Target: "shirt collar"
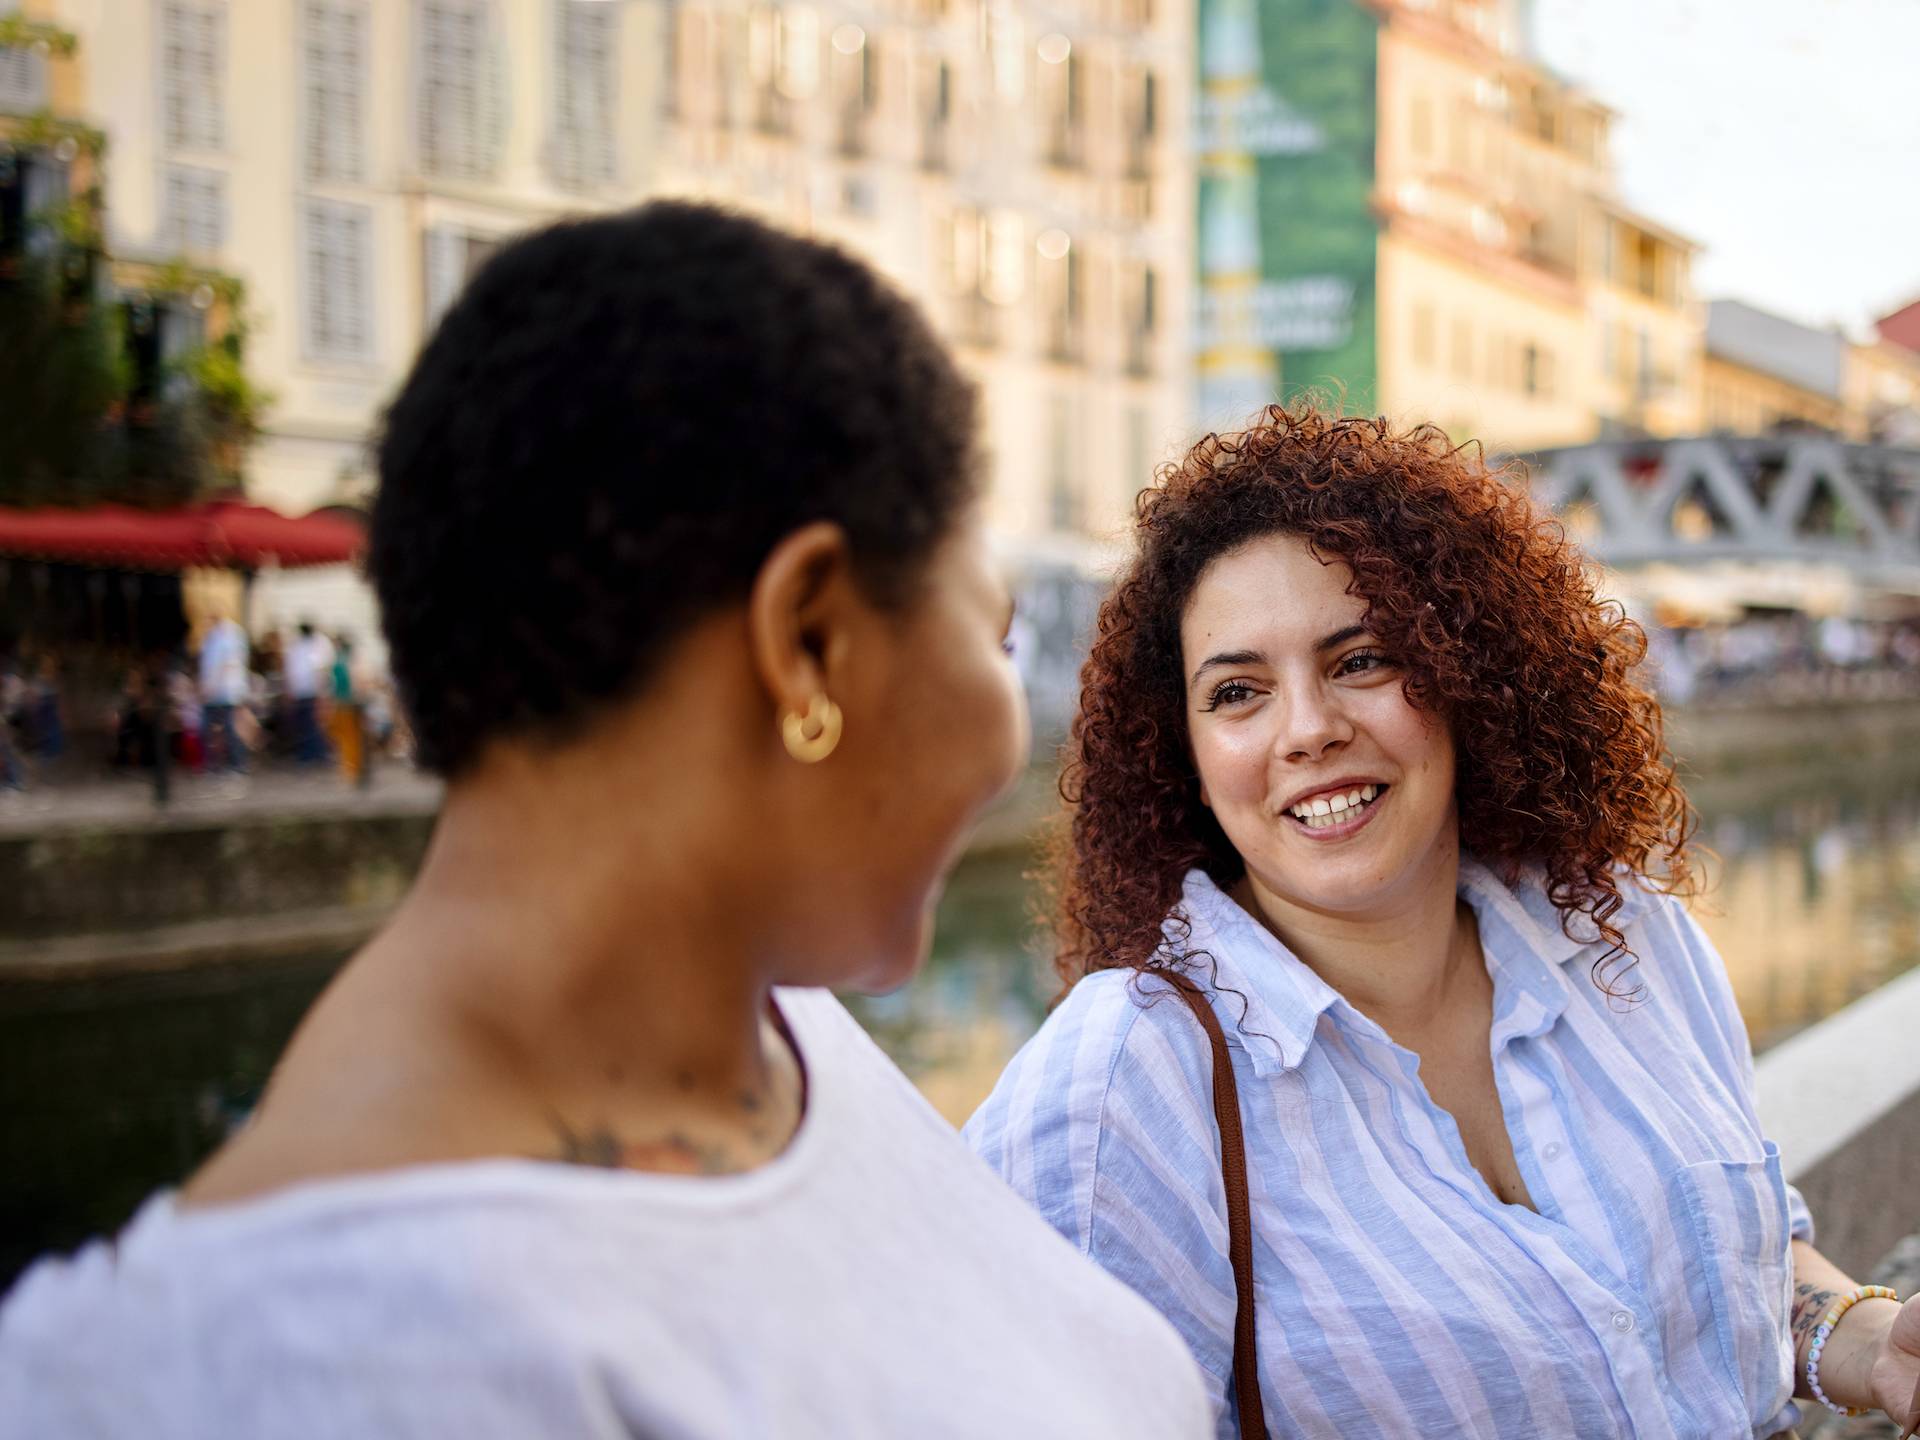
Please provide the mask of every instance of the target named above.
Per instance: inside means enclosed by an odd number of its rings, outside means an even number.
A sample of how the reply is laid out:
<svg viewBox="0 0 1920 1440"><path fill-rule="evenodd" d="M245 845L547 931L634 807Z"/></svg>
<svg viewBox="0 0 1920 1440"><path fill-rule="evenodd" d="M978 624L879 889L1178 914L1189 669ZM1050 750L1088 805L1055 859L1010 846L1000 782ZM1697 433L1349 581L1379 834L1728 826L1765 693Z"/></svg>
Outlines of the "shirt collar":
<svg viewBox="0 0 1920 1440"><path fill-rule="evenodd" d="M1213 960L1212 988L1227 995L1221 1018L1237 1029L1257 1075L1265 1076L1299 1067L1313 1045L1321 1015L1334 1008L1355 1028L1382 1033L1202 870L1189 871L1175 915L1188 923L1184 937L1169 925L1176 953L1204 953ZM1570 938L1548 894L1545 872L1539 867L1524 867L1509 881L1469 855L1461 857L1457 890L1475 912L1495 989L1494 1043L1546 1033L1567 1009L1577 979L1568 972L1571 960L1598 958L1598 934L1589 923L1577 922ZM1626 881L1615 923L1622 926L1639 917L1655 897ZM1234 995L1245 997L1243 1012Z"/></svg>
<svg viewBox="0 0 1920 1440"><path fill-rule="evenodd" d="M1237 1029L1257 1075L1268 1076L1298 1067L1310 1049L1321 1014L1334 1005L1346 1006L1344 999L1200 869L1188 871L1175 916L1186 921L1188 934L1178 936L1173 919L1169 921L1169 939L1175 942L1175 954L1204 952L1214 962L1210 988L1223 994L1227 1003L1220 1006L1222 1021ZM1236 993L1244 999L1244 1009L1232 998Z"/></svg>

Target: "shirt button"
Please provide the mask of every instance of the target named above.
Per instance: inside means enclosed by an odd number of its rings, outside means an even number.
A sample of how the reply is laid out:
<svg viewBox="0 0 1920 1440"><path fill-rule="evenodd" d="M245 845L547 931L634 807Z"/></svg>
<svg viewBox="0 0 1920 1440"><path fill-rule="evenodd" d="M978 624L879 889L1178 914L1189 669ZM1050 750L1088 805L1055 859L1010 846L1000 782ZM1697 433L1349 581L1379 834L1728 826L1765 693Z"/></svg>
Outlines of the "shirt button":
<svg viewBox="0 0 1920 1440"><path fill-rule="evenodd" d="M1616 1331L1623 1333L1632 1331L1635 1327L1635 1321L1631 1313L1624 1310L1616 1310L1611 1317L1611 1324Z"/></svg>
<svg viewBox="0 0 1920 1440"><path fill-rule="evenodd" d="M1563 1153L1563 1147L1557 1140L1549 1143L1543 1149L1542 1154L1544 1159L1550 1161L1556 1160Z"/></svg>

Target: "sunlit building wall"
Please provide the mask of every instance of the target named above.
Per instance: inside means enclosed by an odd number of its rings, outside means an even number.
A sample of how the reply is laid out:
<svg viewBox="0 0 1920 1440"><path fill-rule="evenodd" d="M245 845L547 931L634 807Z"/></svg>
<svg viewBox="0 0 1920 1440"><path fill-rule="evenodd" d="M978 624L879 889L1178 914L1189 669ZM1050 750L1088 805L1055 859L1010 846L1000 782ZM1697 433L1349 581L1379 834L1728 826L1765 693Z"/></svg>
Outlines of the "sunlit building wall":
<svg viewBox="0 0 1920 1440"><path fill-rule="evenodd" d="M661 192L721 198L856 248L921 300L959 347L985 393L994 522L1011 535L1081 538L1113 531L1154 463L1186 435L1191 202L1184 128L1190 19L1184 0L1094 0L1045 8L1007 0L894 0L883 5L676 3L672 0L35 0L33 8L81 37L80 109L109 135L108 240L117 254L188 259L246 283L252 377L275 397L247 474L253 496L294 511L363 498L369 485L365 441L418 347L466 278L507 235L567 214L615 208Z"/></svg>
<svg viewBox="0 0 1920 1440"><path fill-rule="evenodd" d="M1090 0L1041 6L1008 0L890 0L879 5L685 3L667 9L665 123L657 177L661 189L726 198L856 249L926 304L982 386L991 459L991 519L1002 533L1022 537L1105 537L1117 531L1152 467L1185 437L1188 421L1192 185L1186 138L1192 16L1184 0Z"/></svg>

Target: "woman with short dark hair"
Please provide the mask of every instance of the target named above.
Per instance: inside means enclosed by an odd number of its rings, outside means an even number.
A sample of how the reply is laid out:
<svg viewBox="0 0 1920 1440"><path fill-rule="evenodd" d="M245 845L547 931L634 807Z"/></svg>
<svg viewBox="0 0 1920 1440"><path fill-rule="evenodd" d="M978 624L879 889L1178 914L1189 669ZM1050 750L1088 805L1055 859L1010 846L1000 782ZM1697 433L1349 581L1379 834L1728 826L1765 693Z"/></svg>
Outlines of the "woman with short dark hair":
<svg viewBox="0 0 1920 1440"><path fill-rule="evenodd" d="M1190 1436L1205 1430L1204 1393L1183 1346L1159 1315L1078 1257L978 1163L823 987L896 987L925 957L933 901L975 818L1025 759L1024 705L1004 645L1011 609L979 527L973 392L912 307L846 254L710 208L663 203L526 237L491 259L440 325L390 411L368 561L422 761L448 779L443 812L418 880L390 922L341 972L296 1033L255 1118L179 1194L156 1197L116 1242L31 1271L0 1315L0 1435L311 1436Z"/></svg>
<svg viewBox="0 0 1920 1440"><path fill-rule="evenodd" d="M1795 1392L1906 1414L1920 1371L1920 1307L1859 1290L1811 1247L1811 1223L1756 1118L1749 1045L1718 956L1678 901L1695 889L1688 807L1662 749L1660 708L1633 674L1645 644L1523 488L1435 430L1275 408L1244 433L1206 438L1140 499L1134 559L1100 615L1064 788L1071 804L1058 893L1059 971L1071 990L967 1127L972 1143L1069 1238L1173 1319L1208 1374L1223 1435L1260 1413L1276 1434L1315 1436L1761 1436L1793 1425Z"/></svg>

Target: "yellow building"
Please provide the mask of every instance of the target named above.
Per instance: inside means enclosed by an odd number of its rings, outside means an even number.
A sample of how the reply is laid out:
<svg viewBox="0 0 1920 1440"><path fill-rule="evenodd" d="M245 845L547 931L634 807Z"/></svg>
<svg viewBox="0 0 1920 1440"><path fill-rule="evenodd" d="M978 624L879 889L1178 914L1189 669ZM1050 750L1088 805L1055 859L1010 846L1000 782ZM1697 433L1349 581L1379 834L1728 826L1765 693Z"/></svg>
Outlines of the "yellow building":
<svg viewBox="0 0 1920 1440"><path fill-rule="evenodd" d="M1586 288L1593 332L1588 343L1597 345L1591 395L1603 436L1645 434L1660 436L1698 434L1703 422L1703 308L1691 297L1689 272L1698 244L1605 196L1591 207L1588 220L1591 264Z"/></svg>
<svg viewBox="0 0 1920 1440"><path fill-rule="evenodd" d="M1695 243L1626 207L1615 196L1607 149L1611 110L1523 55L1514 32L1516 17L1506 0L1378 0L1378 310L1378 404L1388 414L1435 419L1456 436L1483 438L1492 448L1520 449L1577 443L1615 432L1684 433L1698 424L1700 321L1688 279Z"/></svg>
<svg viewBox="0 0 1920 1440"><path fill-rule="evenodd" d="M1850 346L1842 385L1849 437L1858 440L1920 448L1920 353L1878 335L1872 342Z"/></svg>
<svg viewBox="0 0 1920 1440"><path fill-rule="evenodd" d="M1703 423L1712 431L1755 435L1790 426L1817 429L1853 437L1861 428L1847 413L1849 346L1839 331L1810 327L1739 301L1719 300L1708 307L1703 385Z"/></svg>

